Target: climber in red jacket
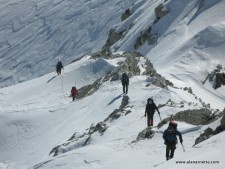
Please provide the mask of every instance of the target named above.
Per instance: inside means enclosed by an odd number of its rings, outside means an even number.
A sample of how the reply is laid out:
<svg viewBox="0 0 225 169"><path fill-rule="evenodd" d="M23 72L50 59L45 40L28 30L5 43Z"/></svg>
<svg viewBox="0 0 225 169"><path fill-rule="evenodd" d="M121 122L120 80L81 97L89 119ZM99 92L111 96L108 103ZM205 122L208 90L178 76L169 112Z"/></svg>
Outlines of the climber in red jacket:
<svg viewBox="0 0 225 169"><path fill-rule="evenodd" d="M78 89L77 91L76 87L72 87L71 91L71 95L73 99L73 101L74 101L77 94L78 94Z"/></svg>

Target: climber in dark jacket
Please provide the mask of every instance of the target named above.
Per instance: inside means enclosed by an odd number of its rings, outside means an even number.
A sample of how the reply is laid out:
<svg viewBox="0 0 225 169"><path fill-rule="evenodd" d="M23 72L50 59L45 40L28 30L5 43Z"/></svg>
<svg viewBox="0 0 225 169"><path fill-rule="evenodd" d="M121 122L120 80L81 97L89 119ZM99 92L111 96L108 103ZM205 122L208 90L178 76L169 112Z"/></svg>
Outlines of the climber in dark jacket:
<svg viewBox="0 0 225 169"><path fill-rule="evenodd" d="M128 75L124 72L122 75L121 80L121 81L123 88L123 93L126 93L127 95L128 91L129 79Z"/></svg>
<svg viewBox="0 0 225 169"><path fill-rule="evenodd" d="M181 145L183 141L181 133L177 130L176 129L175 130L173 126L169 125L169 127L165 130L163 134L163 138L165 142L166 148L166 160L168 160L172 158L173 158L176 147L177 142L178 144L177 137L178 134L179 138Z"/></svg>
<svg viewBox="0 0 225 169"><path fill-rule="evenodd" d="M56 66L56 71L59 76L61 74L61 70L63 67L61 60L60 62L59 60Z"/></svg>
<svg viewBox="0 0 225 169"><path fill-rule="evenodd" d="M147 123L148 127L151 126L153 126L153 117L156 109L159 115L160 113L155 103L154 104L154 100L151 98L150 97L147 101L147 102L145 110L145 116L144 114L145 118L147 113Z"/></svg>

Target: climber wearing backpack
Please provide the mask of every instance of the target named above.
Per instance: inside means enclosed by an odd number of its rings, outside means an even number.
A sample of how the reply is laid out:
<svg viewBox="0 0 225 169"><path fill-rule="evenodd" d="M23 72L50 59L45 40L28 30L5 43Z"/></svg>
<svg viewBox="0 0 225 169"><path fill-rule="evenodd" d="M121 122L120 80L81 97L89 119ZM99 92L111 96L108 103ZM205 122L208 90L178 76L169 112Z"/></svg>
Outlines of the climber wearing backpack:
<svg viewBox="0 0 225 169"><path fill-rule="evenodd" d="M59 76L61 74L61 70L63 67L61 60L60 62L59 60L56 66L56 71Z"/></svg>
<svg viewBox="0 0 225 169"><path fill-rule="evenodd" d="M158 108L154 102L155 101L151 98L148 98L145 110L145 116L144 114L145 118L147 113L147 126L150 127L148 126L153 126L153 117L156 109L158 113L160 116L160 112L159 112Z"/></svg>
<svg viewBox="0 0 225 169"><path fill-rule="evenodd" d="M122 75L121 81L123 88L123 93L125 94L126 93L127 95L128 91L129 79L128 75L124 72Z"/></svg>
<svg viewBox="0 0 225 169"><path fill-rule="evenodd" d="M164 144L166 145L166 160L168 160L172 158L173 158L176 147L177 142L178 144L177 137L178 134L179 138L181 145L183 141L181 133L176 129L177 124L174 123L176 122L170 122L168 128L164 131L163 136L164 142L165 140Z"/></svg>
<svg viewBox="0 0 225 169"><path fill-rule="evenodd" d="M76 97L77 93L78 95L78 89L77 91L76 87L72 87L71 91L71 95L73 99L72 101L74 101Z"/></svg>

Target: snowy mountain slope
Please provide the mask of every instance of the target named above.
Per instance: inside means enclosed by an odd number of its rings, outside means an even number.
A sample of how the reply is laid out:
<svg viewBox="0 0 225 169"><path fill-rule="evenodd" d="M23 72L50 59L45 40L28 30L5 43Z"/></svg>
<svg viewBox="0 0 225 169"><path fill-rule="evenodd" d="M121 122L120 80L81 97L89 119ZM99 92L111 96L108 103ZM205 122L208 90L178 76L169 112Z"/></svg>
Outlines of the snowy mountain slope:
<svg viewBox="0 0 225 169"><path fill-rule="evenodd" d="M81 0L72 1L70 0L40 0L15 0L11 1L3 0L0 3L0 55L0 75L1 87L11 85L49 73L54 70L58 59L62 60L65 66L67 65L75 59L84 55L99 51L104 44L107 38L108 30L116 23L120 21L120 16L135 0L125 1L117 0L113 1L101 0L91 0L93 1Z"/></svg>
<svg viewBox="0 0 225 169"><path fill-rule="evenodd" d="M70 87L77 81L76 77L80 78L76 85L80 87L93 82L94 80L103 75L116 66L116 63L122 60L121 58L106 60L100 59L95 61L88 56L80 60L65 68L65 74L55 77L55 73L48 74L37 79L6 88L0 89L1 95L1 99L0 147L1 151L0 156L2 168L19 169L36 168L57 168L70 169L75 167L80 168L148 168L158 164L165 160L164 152L165 148L162 138L162 133L166 127L159 129L151 140L145 140L135 143L130 143L137 138L138 133L146 127L146 120L143 116L147 97L152 96L157 104L164 104L170 99L175 102L178 106L165 106L160 109L162 118L168 117L176 112L188 109L197 109L202 107L201 103L195 99L193 95L181 89L169 88L162 88L152 85L146 88L147 76L135 76L130 79L129 96L130 100L129 105L131 113L124 115L113 121L107 123L108 127L102 136L97 132L91 136L90 144L83 147L73 147L72 142L65 152L55 157L49 156L51 149L56 146L65 143L75 132L82 133L93 123L97 123L103 120L112 112L119 107L123 97L121 94L122 88L119 80L110 82L110 81L105 82L94 94L72 103L68 97ZM191 152L197 157L199 153L192 146L196 137L202 129L180 122L179 127L180 131L184 133L184 143L187 153ZM189 160L189 156L184 154L179 144L176 154L177 159ZM160 121L158 115L155 113L155 125ZM215 160L220 160L219 168L224 165L222 159L215 158ZM103 68L93 72L93 69L97 65ZM203 160L211 160L210 154ZM180 108L179 103L184 101L184 106ZM88 81L86 80L87 76L93 78ZM218 148L217 153L222 154ZM220 140L220 137L214 137ZM83 77L79 75L83 73Z"/></svg>
<svg viewBox="0 0 225 169"><path fill-rule="evenodd" d="M224 108L225 100L224 92L217 91L208 86L203 86L202 83L210 72L219 64L224 65L225 60L224 53L225 53L224 48L225 43L224 38L225 32L224 27L225 19L225 14L223 10L225 6L225 1L218 0L214 1L206 0L201 1L197 0L191 1L186 1L172 0L167 2L161 1L138 1L143 3L136 8L135 6L130 8L134 13L128 19L117 25L115 27L117 31L125 30L125 36L111 47L111 51L118 51L123 50L128 51L133 50L138 37L144 33L147 29L151 28L151 35L146 35L148 38L152 36L158 39L156 43L149 45L147 41L137 50L146 56L154 65L157 71L179 87L192 87L194 93L200 96L206 103L210 102L211 96L216 101L209 104L214 108L218 108L222 110ZM161 3L164 5L165 10L170 12L155 23L155 14L153 9Z"/></svg>
<svg viewBox="0 0 225 169"><path fill-rule="evenodd" d="M218 149L219 149L224 145L224 141L223 136L224 138L224 132L215 137L205 141L206 142L201 143L197 146L195 146L194 151L186 152L188 153L183 153L183 156L176 159L176 161L172 160L157 167L158 168L166 168L168 165L172 167L170 168L182 168L180 169L187 168L193 168L198 169L203 168L203 167L207 169L216 168L220 168L222 169L223 167L221 163L222 162L224 161L222 157L225 154L223 153L218 153ZM175 163L176 165L173 164Z"/></svg>
<svg viewBox="0 0 225 169"><path fill-rule="evenodd" d="M225 52L224 47L225 43L224 39L225 27L224 23L219 23L206 28L200 32L175 51L170 54L169 53L169 57L165 56L164 60L170 60L167 58L173 58L173 64L161 60L161 62L157 60L155 65L159 64L159 72L164 75L170 80L180 86L188 86L192 87L194 93L202 96L202 99L206 102L210 102L207 98L207 93L214 94L210 96L215 98L216 102L210 104L214 107L220 107L220 109L223 109L224 101L225 98L223 93L221 93L213 89L212 86L203 86L202 83L209 73L214 70L217 65L225 62L224 54Z"/></svg>
<svg viewBox="0 0 225 169"><path fill-rule="evenodd" d="M0 89L0 168L6 169L43 169L106 168L112 169L123 168L135 169L156 168L206 168L224 169L224 132L217 135L193 147L196 138L208 127L215 129L220 123L220 119L210 124L203 126L197 126L178 121L178 129L183 133L185 153L179 143L173 160L165 161L165 147L162 135L168 124L159 129L152 129L156 132L152 138L132 143L136 138L139 132L146 128L146 119L143 117L147 98L153 97L157 105L165 105L160 110L162 119L181 111L191 109L199 109L203 107L200 98L214 109L224 110L225 91L224 86L216 90L212 89L212 83L208 81L202 84L208 73L214 69L216 65L224 63L224 1L220 0L187 1L169 0L165 2L156 0L147 1L139 0L130 6L131 2L114 1L110 2L101 0L91 1L36 1L18 1L1 1L1 19L6 23L10 17L25 16L24 12L28 12L24 18L0 27L1 35L11 30L12 25L17 37L11 37L11 41L16 44L11 50L7 52L8 48L2 47L4 55L10 56L5 64L5 57L0 58L4 66L14 64L20 67L35 64L41 71L45 72L45 64L33 62L34 58L30 58L30 62L24 59L35 50L40 61L45 62L44 57L48 56L46 62L55 59L54 64L49 63L49 71L54 70L54 65L57 60L52 53L56 52L58 57L62 58L64 63L76 56L81 56L68 45L73 42L71 34L72 26L76 24L66 19L77 19L80 13L93 9L84 16L85 22L79 21L79 32L74 31L74 36L79 34L80 38L84 37L80 52L85 53L91 45L96 45L91 52L99 50L107 37L95 38L90 43L84 35L91 30L91 35L97 19L89 16L98 15L97 11L107 13L102 19L96 29L104 27L101 31L106 31L116 23L114 27L116 31L124 31L122 38L111 47L112 51L134 50L134 45L137 37L151 26L157 38L157 44L147 45L148 42L136 49L152 61L158 72L174 83L175 88L169 86L162 88L149 83L149 77L142 75L133 76L130 80L129 91L128 95L130 99L127 107L131 112L127 114L122 114L119 118L112 121L107 121L107 130L102 134L94 131L87 146L78 145L76 141L68 141L76 132L80 134L88 131L90 127L106 119L114 110L119 108L122 100L122 87L119 80L104 82L93 94L73 102L69 95L71 87L75 85L79 88L91 84L97 79L116 69L119 61L124 61L124 58L104 59L93 59L89 56L85 56L80 60L68 65L61 76L57 76L54 72L17 85ZM43 44L42 29L45 33L46 26L37 29L38 19L34 23L32 14L28 9L23 11L24 7L33 3L37 13L37 18L43 17L46 25L50 25L49 32L49 39ZM164 4L165 8L169 13L156 22L154 10L160 3ZM119 21L120 11L124 11L124 7L130 7L132 15L122 22ZM49 153L55 147L61 145L65 149L53 158ZM28 29L34 29L36 34L24 40L23 37ZM211 164L187 164L188 160L195 161L209 161ZM161 121L156 113L154 117L154 125ZM191 87L194 94L191 94L181 88ZM140 59L139 66L143 74L145 67ZM110 11L102 8L112 3ZM50 41L54 41L56 49L52 50ZM19 7L20 10L11 13L13 7ZM16 83L20 77L15 72L14 77ZM8 78L7 71L3 71L4 76L4 80ZM32 72L24 76L35 77ZM78 4L79 8L69 8L74 6ZM80 29L83 25L88 31ZM2 86L9 84L10 79ZM218 160L219 164L212 164ZM110 18L110 22L105 21Z"/></svg>
<svg viewBox="0 0 225 169"><path fill-rule="evenodd" d="M100 97L95 95L87 99L90 101L81 100L78 102L70 103L71 100L66 93L70 91L62 91L65 89L70 90L77 76L78 77L83 73L83 80L78 80L81 82L76 85L81 86L86 85L96 79L108 72L113 66L107 62L101 62L99 71L92 71L93 67L99 68L99 61L93 61L84 58L77 63L65 68L65 74L57 77L50 81L55 75L55 72L34 80L8 88L1 89L1 160L11 159L13 161L19 161L22 163L36 163L35 159L40 159L43 155L47 156L49 151L55 144L59 144L72 135L75 129L76 131L84 130L92 123L101 119L103 115L111 109L116 109L117 101L109 105L105 109L102 105L100 110L101 100L98 107L97 101L93 98ZM111 101L111 97L107 97L105 93L105 104ZM60 133L64 133L63 136L55 137ZM97 107L91 106L95 103Z"/></svg>
<svg viewBox="0 0 225 169"><path fill-rule="evenodd" d="M26 104L32 109L39 108L33 106L36 102L36 98L38 101L40 96L44 98L48 96L51 102L57 102L58 98L62 95L65 97L69 96L71 87L75 85L79 88L85 85L92 83L97 79L104 75L106 73L114 69L114 66L103 60L104 59L94 60L88 59L88 56L79 61L76 65L72 64L63 70L66 74L67 78L56 76L55 72L47 75L42 78L35 80L28 81L26 86L19 84L11 87L9 92L7 88L3 88L1 94L5 101L0 104L5 110L9 109L13 111L18 110L18 106ZM13 94L18 102L16 104L10 100ZM49 103L43 100L43 106ZM37 82L42 83L37 85L36 86ZM28 87L27 86L32 86L32 88ZM47 89L42 91L43 88Z"/></svg>

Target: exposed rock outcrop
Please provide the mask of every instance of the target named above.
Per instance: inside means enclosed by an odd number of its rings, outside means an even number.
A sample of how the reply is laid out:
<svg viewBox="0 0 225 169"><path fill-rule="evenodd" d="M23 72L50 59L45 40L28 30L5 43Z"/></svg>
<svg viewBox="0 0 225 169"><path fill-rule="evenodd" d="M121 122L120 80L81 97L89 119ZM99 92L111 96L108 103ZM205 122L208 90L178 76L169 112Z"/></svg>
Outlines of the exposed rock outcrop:
<svg viewBox="0 0 225 169"><path fill-rule="evenodd" d="M86 146L88 144L89 144L91 137L91 135L90 135L75 133L67 142L62 144L63 145L59 145L55 147L50 151L49 155L52 155L53 157L58 155L72 150L77 149L81 147Z"/></svg>
<svg viewBox="0 0 225 169"><path fill-rule="evenodd" d="M179 112L172 118L178 121L183 121L190 124L195 125L205 125L209 123L213 118L215 118L211 111L212 110L206 109L200 109L196 110L197 109L193 110L187 110L180 112Z"/></svg>
<svg viewBox="0 0 225 169"><path fill-rule="evenodd" d="M171 83L171 82L167 80L159 74L157 73L152 64L148 59L145 64L145 67L146 71L142 73L144 74L142 75L148 75L149 77L147 78L147 82L150 82L145 86L147 87L151 84L164 88L164 87L169 86L173 87L173 83Z"/></svg>
<svg viewBox="0 0 225 169"><path fill-rule="evenodd" d="M184 91L188 91L188 93L193 94L192 89L191 87L187 88L189 87L184 87L183 89Z"/></svg>
<svg viewBox="0 0 225 169"><path fill-rule="evenodd" d="M139 62L141 57L144 57L139 53L136 52L132 53L127 53L124 55L126 58L126 60L124 62L120 63L119 69L119 73L126 72L128 72L128 75L131 76L140 75L140 69L138 65Z"/></svg>
<svg viewBox="0 0 225 169"><path fill-rule="evenodd" d="M212 111L211 110L202 108L203 109L198 109L188 110L182 111L177 113L173 116L163 119L163 121L158 124L157 127L159 128L166 124L171 120L179 121L189 123L187 124L198 125L204 125L212 123L212 122L221 117L221 115L217 113L212 113ZM162 106L161 104L160 106Z"/></svg>
<svg viewBox="0 0 225 169"><path fill-rule="evenodd" d="M134 48L137 50L138 49L147 42L149 46L150 45L154 45L156 44L158 39L158 35L152 32L152 26L151 26L143 32L141 32L141 34L136 40L135 45L134 43Z"/></svg>
<svg viewBox="0 0 225 169"><path fill-rule="evenodd" d="M102 135L106 130L108 128L106 123L102 122L98 122L100 123L97 123L97 125L93 125L93 123L89 130L88 134L90 135L94 133L94 132L98 132Z"/></svg>
<svg viewBox="0 0 225 169"><path fill-rule="evenodd" d="M209 138L214 135L213 129L209 128L207 128L204 132L204 133L199 136L195 141L195 144L193 145L195 145Z"/></svg>
<svg viewBox="0 0 225 169"><path fill-rule="evenodd" d="M105 58L109 59L110 58L123 57L127 58L123 61L118 63L119 66L113 71L109 73L105 79L107 79L111 81L118 80L120 79L120 75L124 72L128 72L128 76L130 77L140 75L144 75L149 76L147 80L147 82L150 82L145 86L149 86L151 84L161 87L172 86L173 88L173 84L169 81L167 80L159 74L158 74L154 68L152 63L142 55L140 53L136 52L125 52L121 55L116 55L109 52L105 53L103 52L99 52L101 53L96 53L92 55L92 58L96 59L99 58ZM143 61L143 58L146 60L143 66L144 66L145 71L142 73L141 72L139 63L142 58ZM99 81L103 82L106 80L101 80Z"/></svg>
<svg viewBox="0 0 225 169"><path fill-rule="evenodd" d="M201 142L206 140L214 135L215 135L223 131L225 131L225 108L223 112L223 113L220 114L223 115L223 116L220 122L220 125L216 127L216 129L214 130L210 128L207 128L204 132L204 133L199 136L195 141L195 142L194 146L195 145Z"/></svg>
<svg viewBox="0 0 225 169"><path fill-rule="evenodd" d="M102 51L107 51L105 52L109 51L109 48L115 43L122 38L123 32L116 32L115 29L110 29L108 36L108 38L105 45L103 46Z"/></svg>
<svg viewBox="0 0 225 169"><path fill-rule="evenodd" d="M172 119L168 117L168 118L163 119L162 121L158 123L157 128L160 128L166 124Z"/></svg>
<svg viewBox="0 0 225 169"><path fill-rule="evenodd" d="M204 85L206 81L209 80L209 82L213 82L213 88L215 89L219 88L223 85L225 85L225 74L223 68L223 66L219 64L218 64L214 70L209 73L203 82Z"/></svg>
<svg viewBox="0 0 225 169"><path fill-rule="evenodd" d="M145 129L139 133L136 139L137 140L132 141L132 143L139 142L137 141L143 140L147 138L147 139L151 139L154 135L155 133L156 132L152 130L151 127L149 127Z"/></svg>
<svg viewBox="0 0 225 169"><path fill-rule="evenodd" d="M223 85L225 85L225 73L216 73L215 85L215 89L219 88Z"/></svg>
<svg viewBox="0 0 225 169"><path fill-rule="evenodd" d="M221 127L224 131L225 129L225 110L224 108L223 113L224 114L221 120Z"/></svg>
<svg viewBox="0 0 225 169"><path fill-rule="evenodd" d="M126 58L125 61L118 63L119 66L115 69L107 74L103 77L98 79L92 84L85 86L81 87L77 96L77 99L80 99L90 95L97 91L100 86L105 82L107 81L111 81L120 80L120 77L123 72L128 72L128 76L131 77L136 75L140 75L140 69L138 65L141 56L142 58L143 56L136 52L130 53L128 52L122 55L118 56L108 54L108 57L112 58L115 57L124 57ZM103 56L100 54L95 54L94 57L97 58L98 56L101 57Z"/></svg>
<svg viewBox="0 0 225 169"><path fill-rule="evenodd" d="M220 120L220 125L218 126L217 127L214 132L214 134L216 134L220 133L220 132L225 130L225 108L221 114L223 115L221 121Z"/></svg>
<svg viewBox="0 0 225 169"><path fill-rule="evenodd" d="M125 20L132 15L132 14L129 8L125 10L125 11L121 16L121 21L124 21Z"/></svg>
<svg viewBox="0 0 225 169"><path fill-rule="evenodd" d="M169 13L169 11L167 11L163 4L158 5L155 9L156 21L154 22L156 22Z"/></svg>
<svg viewBox="0 0 225 169"><path fill-rule="evenodd" d="M91 142L92 134L98 132L102 136L107 129L108 128L107 123L108 123L119 118L122 115L126 115L132 112L130 110L128 105L129 101L129 97L128 96L124 96L123 98L120 106L119 109L114 110L106 119L102 122L97 123L96 125L92 124L91 125L87 130L88 131L81 134L76 132L75 132L67 142L62 144L55 147L50 151L49 155L54 156L56 156L62 153L64 153L87 145Z"/></svg>
<svg viewBox="0 0 225 169"><path fill-rule="evenodd" d="M128 96L124 96L123 98L120 106L119 109L115 109L104 121L106 124L106 122L110 122L114 120L119 118L120 116L124 114L126 115L130 113L131 113L131 111L127 106L129 102L129 98Z"/></svg>

